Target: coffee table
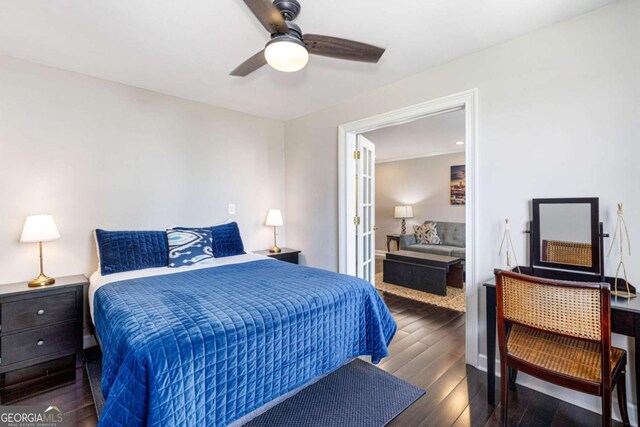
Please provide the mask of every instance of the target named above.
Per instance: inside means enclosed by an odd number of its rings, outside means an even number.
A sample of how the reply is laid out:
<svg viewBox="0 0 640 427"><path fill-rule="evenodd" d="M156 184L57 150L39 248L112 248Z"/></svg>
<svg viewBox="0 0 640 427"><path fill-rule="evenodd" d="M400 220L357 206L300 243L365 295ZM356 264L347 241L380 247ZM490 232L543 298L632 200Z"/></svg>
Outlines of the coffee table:
<svg viewBox="0 0 640 427"><path fill-rule="evenodd" d="M386 254L386 258L383 261L383 282L444 296L447 294L447 286L463 288L463 267L461 258L401 250Z"/></svg>

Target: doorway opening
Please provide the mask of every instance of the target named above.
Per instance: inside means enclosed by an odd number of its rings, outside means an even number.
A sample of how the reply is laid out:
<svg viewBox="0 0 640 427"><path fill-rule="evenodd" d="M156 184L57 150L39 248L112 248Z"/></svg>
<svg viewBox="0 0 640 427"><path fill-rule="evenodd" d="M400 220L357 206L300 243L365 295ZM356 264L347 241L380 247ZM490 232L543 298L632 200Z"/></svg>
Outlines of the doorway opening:
<svg viewBox="0 0 640 427"><path fill-rule="evenodd" d="M380 248L380 241L386 239L386 233L402 235L402 233L388 233L387 226L399 228L397 221L410 219L405 235L403 249L411 239L406 234L414 235L413 226L426 222L456 222L432 217L434 210L424 211L418 200L396 198L393 219L387 218L387 222L378 224L376 216L376 145L374 139L400 125L410 126L422 119L442 117L449 113L456 115L464 121L464 140L451 143L464 142L459 146L447 149L435 147L430 153L444 155L446 151L455 151L464 158L465 183L461 186L458 178L447 185L448 201L453 209L463 207L464 212L456 211L457 218L463 217L464 274L466 283L463 293L466 301L465 326L466 363L478 367L477 301L478 281L475 256L478 252L476 235L477 227L476 149L477 139L477 89L457 94L339 126L339 271L365 279L376 285L376 249L379 256L384 253ZM447 179L459 177L460 168L454 168L447 175ZM386 154L388 160L401 160L402 154ZM412 253L411 258L420 258L421 247ZM415 206L417 216L409 214ZM433 255L426 255L426 258L438 258ZM385 235L376 237L376 231ZM448 227L447 223L440 226ZM443 248L428 248L437 250Z"/></svg>
<svg viewBox="0 0 640 427"><path fill-rule="evenodd" d="M461 312L465 312L464 267L466 257L465 226L465 119L464 108L364 133L357 137L369 141L375 151L374 216L371 220L375 223L375 287L382 292ZM389 254L390 261L382 264ZM406 263L418 263L414 267Z"/></svg>

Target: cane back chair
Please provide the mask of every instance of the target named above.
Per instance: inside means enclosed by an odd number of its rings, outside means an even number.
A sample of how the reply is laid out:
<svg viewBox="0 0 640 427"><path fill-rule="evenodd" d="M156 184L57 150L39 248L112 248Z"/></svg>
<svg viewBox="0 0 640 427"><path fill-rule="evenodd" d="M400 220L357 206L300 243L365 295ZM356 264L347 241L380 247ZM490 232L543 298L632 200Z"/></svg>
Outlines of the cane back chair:
<svg viewBox="0 0 640 427"><path fill-rule="evenodd" d="M602 401L602 425L611 426L611 401L613 388L617 387L619 408L625 425L629 425L626 398L625 375L627 357L625 351L611 346L610 309L610 287L605 283L570 282L545 279L504 271L496 270L498 336L501 364L502 420L506 426L508 403L508 375L510 370L520 371L548 382L585 393L600 396Z"/></svg>

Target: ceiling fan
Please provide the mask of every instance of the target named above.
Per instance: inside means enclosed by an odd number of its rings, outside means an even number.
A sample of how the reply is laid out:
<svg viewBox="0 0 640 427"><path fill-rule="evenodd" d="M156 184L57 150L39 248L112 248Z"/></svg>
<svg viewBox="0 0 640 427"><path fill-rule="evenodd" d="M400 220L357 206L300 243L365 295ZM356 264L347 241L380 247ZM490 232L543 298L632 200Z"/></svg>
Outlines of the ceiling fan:
<svg viewBox="0 0 640 427"><path fill-rule="evenodd" d="M377 63L386 49L346 39L312 34L303 34L299 26L293 22L300 12L301 6L297 0L276 0L272 2L268 0L243 0L247 6L271 35L271 40L266 44L265 49L257 53L233 70L230 75L244 77L268 63L274 69L285 72L293 72L302 69L307 63L309 54L362 62Z"/></svg>

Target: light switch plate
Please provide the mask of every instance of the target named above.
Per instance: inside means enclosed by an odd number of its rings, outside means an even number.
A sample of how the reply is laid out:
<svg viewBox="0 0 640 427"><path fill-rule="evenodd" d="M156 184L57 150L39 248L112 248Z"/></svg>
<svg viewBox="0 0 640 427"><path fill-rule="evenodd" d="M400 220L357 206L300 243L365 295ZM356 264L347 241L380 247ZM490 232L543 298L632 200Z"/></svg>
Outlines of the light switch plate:
<svg viewBox="0 0 640 427"><path fill-rule="evenodd" d="M229 204L228 207L228 214L231 215L235 215L236 211L236 205L234 204Z"/></svg>

